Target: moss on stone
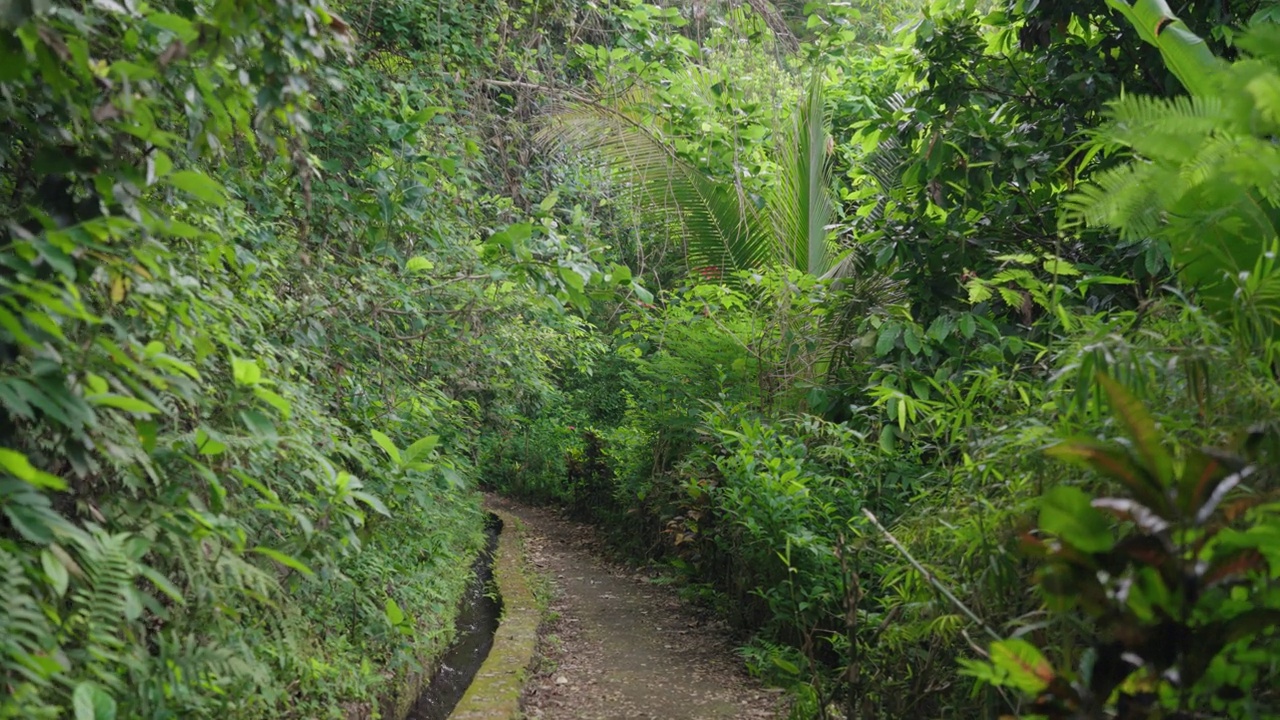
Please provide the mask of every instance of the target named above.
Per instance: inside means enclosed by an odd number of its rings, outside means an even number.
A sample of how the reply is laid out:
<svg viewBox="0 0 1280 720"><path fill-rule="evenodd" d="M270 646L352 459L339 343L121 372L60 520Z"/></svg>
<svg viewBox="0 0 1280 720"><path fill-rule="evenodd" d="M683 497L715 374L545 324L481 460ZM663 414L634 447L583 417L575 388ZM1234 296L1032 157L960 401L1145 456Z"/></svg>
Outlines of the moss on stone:
<svg viewBox="0 0 1280 720"><path fill-rule="evenodd" d="M505 719L518 717L522 686L535 655L541 614L522 560L523 526L518 519L500 510L491 510L504 521L494 560L494 580L503 603L503 614L491 651L458 705L450 716L451 720Z"/></svg>

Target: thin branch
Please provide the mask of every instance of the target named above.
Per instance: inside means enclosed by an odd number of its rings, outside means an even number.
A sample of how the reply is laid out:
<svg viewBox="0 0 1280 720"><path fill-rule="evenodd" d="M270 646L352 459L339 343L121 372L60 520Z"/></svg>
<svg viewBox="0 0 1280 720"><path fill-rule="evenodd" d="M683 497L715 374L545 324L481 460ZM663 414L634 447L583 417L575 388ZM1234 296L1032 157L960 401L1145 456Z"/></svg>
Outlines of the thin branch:
<svg viewBox="0 0 1280 720"><path fill-rule="evenodd" d="M925 579L932 586L942 594L957 608L995 640L1003 640L1003 637L983 621L975 612L970 609L918 561L911 554L904 545L885 528L871 511L864 508L863 513L885 537Z"/></svg>

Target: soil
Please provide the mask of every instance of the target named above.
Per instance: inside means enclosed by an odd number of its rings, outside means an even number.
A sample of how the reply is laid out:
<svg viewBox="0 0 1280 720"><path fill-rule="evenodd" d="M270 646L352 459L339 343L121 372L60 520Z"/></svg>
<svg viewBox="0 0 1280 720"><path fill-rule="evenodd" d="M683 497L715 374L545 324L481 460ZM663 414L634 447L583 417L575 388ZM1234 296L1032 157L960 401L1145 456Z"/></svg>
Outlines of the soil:
<svg viewBox="0 0 1280 720"><path fill-rule="evenodd" d="M728 718L751 720L785 717L781 693L762 688L747 676L734 647L730 630L707 613L682 602L672 587L656 583L653 574L607 561L599 552L604 542L592 527L566 520L553 510L522 505L505 498L490 497L490 504L520 518L527 526L526 553L534 568L552 581L551 622L544 630L539 662L523 693L522 708L526 718L577 720L706 720Z"/></svg>

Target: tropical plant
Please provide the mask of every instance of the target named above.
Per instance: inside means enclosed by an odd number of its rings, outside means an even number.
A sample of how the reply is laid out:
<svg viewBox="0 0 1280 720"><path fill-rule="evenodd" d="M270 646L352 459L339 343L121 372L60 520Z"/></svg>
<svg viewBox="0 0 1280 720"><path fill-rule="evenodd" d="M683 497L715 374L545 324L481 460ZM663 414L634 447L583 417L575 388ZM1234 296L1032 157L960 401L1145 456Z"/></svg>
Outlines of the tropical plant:
<svg viewBox="0 0 1280 720"><path fill-rule="evenodd" d="M1269 347L1280 334L1280 273L1275 256L1280 228L1280 150L1273 139L1280 130L1280 26L1262 23L1236 39L1237 46L1248 55L1229 64L1208 61L1184 28L1165 16L1160 22L1171 28L1160 43L1166 54L1172 61L1188 53L1196 62L1177 60L1178 73L1194 94L1170 100L1128 95L1109 105L1106 124L1097 130L1091 152L1129 150L1139 158L1101 173L1067 200L1062 221L1067 229L1083 225L1114 227L1127 240L1155 237L1168 246L1185 288L1204 306L1235 323L1242 337Z"/></svg>
<svg viewBox="0 0 1280 720"><path fill-rule="evenodd" d="M964 661L967 673L997 686L1010 688L1034 700L1024 709L1028 716L1054 718L1192 718L1208 711L1228 717L1271 716L1277 711L1274 684L1276 641L1271 629L1280 626L1280 596L1269 579L1280 556L1280 522L1265 490L1267 471L1232 452L1167 447L1152 416L1125 388L1103 375L1114 416L1124 430L1128 443L1103 443L1091 438L1070 439L1048 449L1050 455L1087 466L1125 489L1125 495L1095 497L1071 484L1053 487L1042 498L1037 531L1025 535L1024 546L1041 564L1036 583L1050 609L1058 613L1078 613L1087 618L1085 647L1060 646L1046 655L1023 635L992 643L987 661Z"/></svg>
<svg viewBox="0 0 1280 720"><path fill-rule="evenodd" d="M746 193L739 178L731 182L716 181L686 159L680 158L658 130L651 128L638 108L644 106L642 97L625 98L621 109L585 101L564 103L552 114L542 134L543 141L596 153L614 170L623 189L648 210L666 213L680 230L690 268L710 278L729 278L736 271L775 265L789 267L820 277L837 275L850 269L829 236L828 226L832 218L831 177L822 80L815 75L792 117L792 126L775 147L776 172L759 203Z"/></svg>

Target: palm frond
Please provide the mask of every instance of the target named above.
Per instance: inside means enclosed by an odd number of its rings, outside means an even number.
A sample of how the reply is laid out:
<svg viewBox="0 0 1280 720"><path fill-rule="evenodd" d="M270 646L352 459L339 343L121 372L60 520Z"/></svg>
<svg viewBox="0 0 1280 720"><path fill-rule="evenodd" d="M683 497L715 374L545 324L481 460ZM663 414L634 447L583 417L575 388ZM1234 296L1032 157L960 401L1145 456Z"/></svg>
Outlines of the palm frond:
<svg viewBox="0 0 1280 720"><path fill-rule="evenodd" d="M834 266L835 250L828 238L827 228L834 213L830 192L831 180L825 110L820 79L815 77L797 114L791 135L778 148L779 169L774 190L768 197L768 210L774 226L780 256L786 264L816 276L825 276Z"/></svg>
<svg viewBox="0 0 1280 720"><path fill-rule="evenodd" d="M714 269L716 274L727 276L731 270L756 267L768 262L772 257L771 233L759 213L737 189L715 181L678 157L657 131L647 127L633 114L592 102L580 101L562 105L554 111L538 136L541 143L594 156L612 169L623 190L646 209L667 213L674 216L686 248L689 265L696 269Z"/></svg>

